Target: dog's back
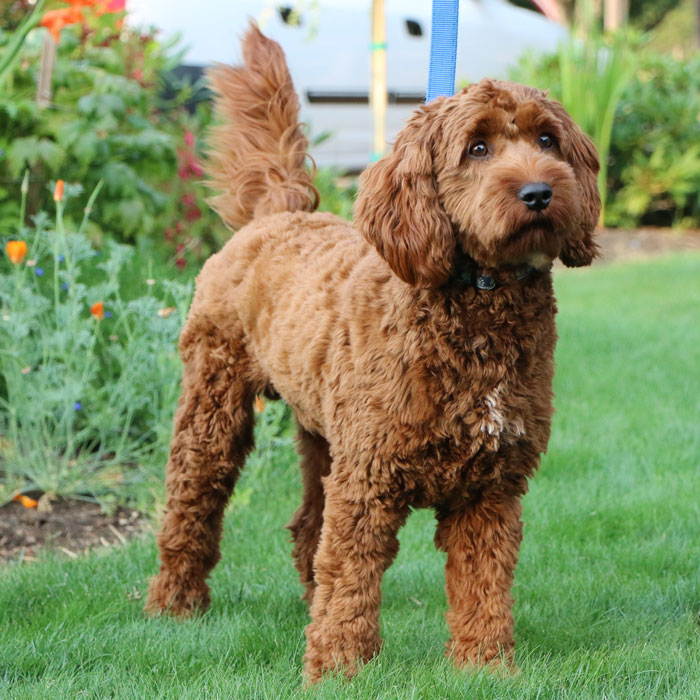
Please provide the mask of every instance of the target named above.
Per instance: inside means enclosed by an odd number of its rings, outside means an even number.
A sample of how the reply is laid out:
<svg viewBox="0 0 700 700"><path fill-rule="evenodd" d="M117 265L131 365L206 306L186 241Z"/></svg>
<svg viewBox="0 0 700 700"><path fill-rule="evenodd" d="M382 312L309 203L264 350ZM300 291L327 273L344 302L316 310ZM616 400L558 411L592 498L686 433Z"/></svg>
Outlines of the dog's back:
<svg viewBox="0 0 700 700"><path fill-rule="evenodd" d="M282 212L313 211L318 207L318 193L313 184L313 173L306 168L308 142L298 121L299 104L281 47L277 43L265 37L252 22L242 42L244 64L238 68L219 64L208 73L209 80L216 94L215 111L223 124L212 129L208 168L212 188L219 193L211 199L211 204L228 226L234 229L242 227L254 218Z"/></svg>

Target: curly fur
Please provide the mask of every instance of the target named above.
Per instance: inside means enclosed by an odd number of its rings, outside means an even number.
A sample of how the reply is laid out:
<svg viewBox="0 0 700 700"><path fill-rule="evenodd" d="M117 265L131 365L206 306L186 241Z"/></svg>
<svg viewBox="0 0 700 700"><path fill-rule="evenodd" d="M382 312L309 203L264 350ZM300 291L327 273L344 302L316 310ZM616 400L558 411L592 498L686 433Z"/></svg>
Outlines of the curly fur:
<svg viewBox="0 0 700 700"><path fill-rule="evenodd" d="M216 131L210 172L221 193L214 203L227 223L244 227L204 266L180 345L185 369L167 473L168 506L159 536L161 571L151 582L147 610L185 615L210 603L206 578L218 559L223 510L253 442L252 404L255 394L281 395L293 409L299 426L304 501L291 522L294 559L311 608L304 668L309 682L338 667L350 676L379 650L380 579L398 550L397 533L411 507L434 507L437 519L436 545L447 553L446 578L450 640L446 649L459 666L510 660L514 651L510 589L521 537L520 501L548 443L551 419L555 305L549 264L558 255L568 265L589 265L597 250L592 235L599 211L596 150L559 105L539 91L519 85L487 80L419 109L399 135L392 152L363 173L353 224L327 213L313 213L317 199L304 164L305 141L297 123L298 104L280 48L252 26L244 41L244 68L217 68L213 76L219 113L229 121ZM451 273L461 259L471 259L501 284L490 292L455 282ZM518 188L531 181L547 181L555 192L548 209L531 212L517 197ZM477 139L488 142L489 156L475 159L468 150ZM543 131L555 137L555 147L543 151L537 141ZM535 264L539 271L519 280L518 265Z"/></svg>

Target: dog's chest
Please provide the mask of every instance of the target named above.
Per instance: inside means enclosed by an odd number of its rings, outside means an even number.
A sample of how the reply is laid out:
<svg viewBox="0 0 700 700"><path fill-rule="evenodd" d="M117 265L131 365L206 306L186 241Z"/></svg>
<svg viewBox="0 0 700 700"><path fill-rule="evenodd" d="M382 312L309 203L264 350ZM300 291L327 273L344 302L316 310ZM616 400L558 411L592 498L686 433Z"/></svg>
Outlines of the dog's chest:
<svg viewBox="0 0 700 700"><path fill-rule="evenodd" d="M553 355L555 340L553 299L545 298L541 305L521 313L517 308L504 305L495 313L490 309L465 314L448 334L440 325L431 334L439 342L425 343L425 377L432 413L420 430L423 447L415 462L421 474L422 488L438 494L468 482L497 479L513 468L529 474L537 465L538 455L546 449L552 412Z"/></svg>

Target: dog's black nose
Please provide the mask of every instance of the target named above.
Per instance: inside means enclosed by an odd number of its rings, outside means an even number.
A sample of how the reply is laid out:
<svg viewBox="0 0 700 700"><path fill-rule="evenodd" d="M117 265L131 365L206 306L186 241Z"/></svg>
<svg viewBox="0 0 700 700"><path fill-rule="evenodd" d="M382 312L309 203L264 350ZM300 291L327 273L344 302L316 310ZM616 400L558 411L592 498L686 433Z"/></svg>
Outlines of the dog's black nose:
<svg viewBox="0 0 700 700"><path fill-rule="evenodd" d="M541 211L547 208L551 200L553 192L549 184L542 182L524 184L518 191L518 198L525 203L530 210Z"/></svg>

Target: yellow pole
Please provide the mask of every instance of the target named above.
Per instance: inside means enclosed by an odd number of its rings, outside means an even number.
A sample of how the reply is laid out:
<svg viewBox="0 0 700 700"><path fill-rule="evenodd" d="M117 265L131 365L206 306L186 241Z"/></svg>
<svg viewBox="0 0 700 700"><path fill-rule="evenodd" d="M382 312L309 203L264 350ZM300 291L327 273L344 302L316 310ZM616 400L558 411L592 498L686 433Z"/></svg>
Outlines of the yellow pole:
<svg viewBox="0 0 700 700"><path fill-rule="evenodd" d="M371 50L372 60L370 101L373 115L373 147L372 160L377 160L384 154L386 139L387 82L386 81L386 38L384 4L384 0L372 0L372 35Z"/></svg>

